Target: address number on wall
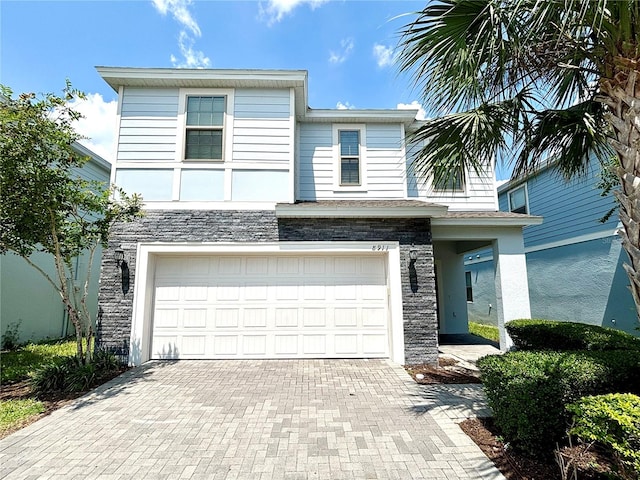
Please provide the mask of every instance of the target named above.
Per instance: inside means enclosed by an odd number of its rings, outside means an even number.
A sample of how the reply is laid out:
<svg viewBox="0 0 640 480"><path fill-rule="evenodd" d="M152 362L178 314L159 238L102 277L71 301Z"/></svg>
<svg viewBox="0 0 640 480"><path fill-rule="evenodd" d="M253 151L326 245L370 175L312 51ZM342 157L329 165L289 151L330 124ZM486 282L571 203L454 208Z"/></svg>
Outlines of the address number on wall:
<svg viewBox="0 0 640 480"><path fill-rule="evenodd" d="M377 245L373 245L372 247L372 251L386 251L390 250L388 245L380 244Z"/></svg>

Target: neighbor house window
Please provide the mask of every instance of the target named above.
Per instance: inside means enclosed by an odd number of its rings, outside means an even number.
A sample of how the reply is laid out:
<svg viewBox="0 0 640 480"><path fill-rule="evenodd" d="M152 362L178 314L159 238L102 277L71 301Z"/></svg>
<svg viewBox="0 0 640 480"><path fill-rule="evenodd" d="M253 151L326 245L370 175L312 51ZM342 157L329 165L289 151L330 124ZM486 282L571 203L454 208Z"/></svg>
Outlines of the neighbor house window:
<svg viewBox="0 0 640 480"><path fill-rule="evenodd" d="M340 185L360 185L360 130L339 130L339 137L340 159Z"/></svg>
<svg viewBox="0 0 640 480"><path fill-rule="evenodd" d="M473 297L472 278L470 270L465 272L466 288L466 294L467 302L473 302Z"/></svg>
<svg viewBox="0 0 640 480"><path fill-rule="evenodd" d="M226 100L225 96L187 96L186 103L185 160L223 160L223 147L225 106Z"/></svg>
<svg viewBox="0 0 640 480"><path fill-rule="evenodd" d="M529 214L527 193L526 184L508 192L508 196L509 208L510 212L516 213Z"/></svg>

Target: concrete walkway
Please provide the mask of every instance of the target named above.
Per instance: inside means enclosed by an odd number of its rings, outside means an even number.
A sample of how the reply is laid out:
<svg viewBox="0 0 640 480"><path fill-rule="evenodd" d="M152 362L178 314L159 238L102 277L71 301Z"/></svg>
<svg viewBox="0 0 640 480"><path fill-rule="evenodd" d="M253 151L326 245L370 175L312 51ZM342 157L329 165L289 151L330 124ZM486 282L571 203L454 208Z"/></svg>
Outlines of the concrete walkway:
<svg viewBox="0 0 640 480"><path fill-rule="evenodd" d="M439 338L439 352L445 356L451 357L461 362L467 368L476 369L475 364L478 359L487 355L492 355L501 354L498 344L494 342L472 334L457 334L455 335L441 335Z"/></svg>
<svg viewBox="0 0 640 480"><path fill-rule="evenodd" d="M464 479L504 479L493 465L455 423L469 416L488 416L480 385L453 385L421 386L414 383L401 367L382 360L309 360L247 361L210 361L152 362L130 371L70 405L0 441L0 477L10 479L119 479L134 478L157 479Z"/></svg>

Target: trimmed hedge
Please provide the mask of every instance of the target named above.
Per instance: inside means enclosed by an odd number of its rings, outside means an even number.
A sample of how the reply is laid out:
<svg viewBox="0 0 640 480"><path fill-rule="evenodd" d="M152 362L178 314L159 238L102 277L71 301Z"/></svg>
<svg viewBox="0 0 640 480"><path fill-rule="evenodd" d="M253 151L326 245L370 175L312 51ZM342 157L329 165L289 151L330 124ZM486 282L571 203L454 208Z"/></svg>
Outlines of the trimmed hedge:
<svg viewBox="0 0 640 480"><path fill-rule="evenodd" d="M540 352L517 351L500 355L483 357L477 362L482 376L483 386L490 406L493 410L495 422L506 440L515 447L535 455L552 451L556 442L563 438L569 425L569 415L564 406L584 396L618 392L640 393L640 351Z"/></svg>
<svg viewBox="0 0 640 480"><path fill-rule="evenodd" d="M640 397L632 394L609 394L605 395L583 397L577 402L566 406L567 410L573 414L572 427L568 433L576 436L584 442L596 441L613 451L625 473L625 478L640 478Z"/></svg>
<svg viewBox="0 0 640 480"><path fill-rule="evenodd" d="M640 350L640 339L619 330L581 323L560 321L522 319L524 320L514 320L506 323L505 327L515 346L519 350L550 350L559 351L582 350Z"/></svg>

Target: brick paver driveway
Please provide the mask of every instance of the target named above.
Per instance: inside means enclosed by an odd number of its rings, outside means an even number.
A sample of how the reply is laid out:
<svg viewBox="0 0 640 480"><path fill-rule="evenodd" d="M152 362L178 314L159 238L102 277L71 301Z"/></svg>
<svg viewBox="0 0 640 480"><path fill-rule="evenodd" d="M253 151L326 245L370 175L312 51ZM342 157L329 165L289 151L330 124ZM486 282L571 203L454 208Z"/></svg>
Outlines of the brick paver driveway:
<svg viewBox="0 0 640 480"><path fill-rule="evenodd" d="M153 362L131 371L59 411L0 441L0 477L23 478L258 479L453 479L502 478L474 444L460 430L451 418L482 413L482 397L476 385L423 387L414 383L402 368L382 360L308 360L246 361L203 361Z"/></svg>

